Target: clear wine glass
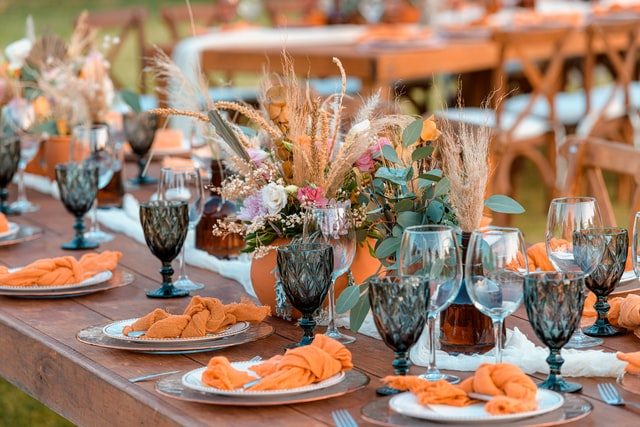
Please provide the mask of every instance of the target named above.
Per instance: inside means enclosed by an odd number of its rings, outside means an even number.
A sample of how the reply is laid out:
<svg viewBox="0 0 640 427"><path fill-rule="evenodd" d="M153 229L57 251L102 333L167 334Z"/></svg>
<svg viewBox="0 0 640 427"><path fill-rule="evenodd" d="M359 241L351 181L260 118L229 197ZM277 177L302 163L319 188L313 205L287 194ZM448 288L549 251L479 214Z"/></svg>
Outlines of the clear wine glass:
<svg viewBox="0 0 640 427"><path fill-rule="evenodd" d="M159 184L158 195L158 200L177 201L183 201L188 203L189 217L188 229L193 231L200 220L203 213L205 200L204 189L202 182L201 172L199 168L189 167L177 167L173 168L162 168ZM178 289L188 291L196 291L204 288L203 284L192 281L186 274L185 255L186 242L182 247L179 259L179 278L174 282L174 286Z"/></svg>
<svg viewBox="0 0 640 427"><path fill-rule="evenodd" d="M437 336L439 332L436 323L440 313L452 303L459 291L463 279L461 256L456 243L456 235L453 227L436 225L409 226L403 232L398 265L400 275L407 275L416 276L426 279L430 290L430 297L427 312L427 325L429 337L430 355L427 370L421 377L430 381L445 380L454 384L460 381L459 377L442 373L436 366Z"/></svg>
<svg viewBox="0 0 640 427"><path fill-rule="evenodd" d="M98 169L98 190L105 188L109 183L114 175L114 171L117 166L117 157L116 148L109 134L109 130L108 125L96 124L94 125L80 125L73 128L70 149L70 159L73 161L81 161L87 163L95 164ZM91 223L89 231L85 233L85 239L99 243L105 243L113 240L114 236L101 230L97 218L98 199L97 198L91 210Z"/></svg>
<svg viewBox="0 0 640 427"><path fill-rule="evenodd" d="M473 232L470 239L465 268L465 282L468 295L477 309L492 319L494 327L496 363L502 363L503 337L503 325L504 319L513 313L519 307L523 300L523 284L528 268L524 239L521 233L517 228L496 227L485 227Z"/></svg>
<svg viewBox="0 0 640 427"><path fill-rule="evenodd" d="M303 235L313 241L317 241L331 245L333 249L334 263L334 268L332 276L332 285L329 291L329 324L324 334L344 344L353 343L357 338L342 334L335 325L335 283L338 278L349 271L356 252L356 236L354 224L350 212L350 202L343 203L336 203L332 206L311 208L305 219L305 228Z"/></svg>
<svg viewBox="0 0 640 427"><path fill-rule="evenodd" d="M36 156L41 145L42 140L40 135L26 134L20 135L20 158L18 166L18 195L16 201L10 205L10 209L16 212L23 213L35 212L39 210L39 206L28 200L24 182L24 175L27 164Z"/></svg>
<svg viewBox="0 0 640 427"><path fill-rule="evenodd" d="M549 208L545 238L547 256L557 271L569 273L581 273L585 275L592 274L600 260L597 256L587 260L576 260L573 248L573 238L574 232L592 228L599 228L603 226L597 202L593 197L568 197L553 199ZM588 336L583 333L581 328L577 328L570 341L566 344L565 348L587 348L603 344L603 339ZM604 250L604 244L600 253Z"/></svg>
<svg viewBox="0 0 640 427"><path fill-rule="evenodd" d="M638 234L640 231L640 212L636 212L634 219L632 241L632 264L634 272L637 278L640 278L640 254L639 247L640 243Z"/></svg>
<svg viewBox="0 0 640 427"><path fill-rule="evenodd" d="M367 23L371 25L379 23L383 16L385 11L385 0L360 0L358 3L358 10L361 15Z"/></svg>

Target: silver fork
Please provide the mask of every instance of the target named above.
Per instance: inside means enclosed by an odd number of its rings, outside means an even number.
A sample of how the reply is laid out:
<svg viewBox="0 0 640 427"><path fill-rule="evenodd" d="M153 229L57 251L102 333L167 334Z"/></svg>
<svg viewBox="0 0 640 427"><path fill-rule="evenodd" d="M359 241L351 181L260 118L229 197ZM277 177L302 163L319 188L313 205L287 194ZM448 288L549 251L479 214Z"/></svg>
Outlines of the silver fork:
<svg viewBox="0 0 640 427"><path fill-rule="evenodd" d="M135 377L130 378L128 382L135 383L145 381L173 374L180 372L179 370L171 370L173 371L168 371L157 373L151 374ZM249 362L258 362L262 360L262 357L256 356L249 360Z"/></svg>
<svg viewBox="0 0 640 427"><path fill-rule="evenodd" d="M625 405L640 409L640 404L636 403L629 403L625 402L616 387L611 383L602 383L596 385L599 393L605 402L610 405L617 406L621 406Z"/></svg>
<svg viewBox="0 0 640 427"><path fill-rule="evenodd" d="M353 417L348 411L344 409L339 409L341 410L336 410L332 411L332 417L336 426L337 427L358 427L357 423Z"/></svg>

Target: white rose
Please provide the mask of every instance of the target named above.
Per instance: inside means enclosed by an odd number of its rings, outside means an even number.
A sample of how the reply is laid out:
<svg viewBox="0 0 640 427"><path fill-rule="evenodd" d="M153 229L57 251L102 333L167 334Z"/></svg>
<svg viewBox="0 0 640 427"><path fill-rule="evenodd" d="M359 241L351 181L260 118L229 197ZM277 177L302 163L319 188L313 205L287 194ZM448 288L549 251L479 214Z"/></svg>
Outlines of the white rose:
<svg viewBox="0 0 640 427"><path fill-rule="evenodd" d="M286 206L288 197L285 188L281 185L272 182L265 186L261 191L262 200L264 205L268 210L269 214L273 215L277 214Z"/></svg>
<svg viewBox="0 0 640 427"><path fill-rule="evenodd" d="M29 39L24 38L16 41L8 45L5 49L5 54L9 62L9 67L12 69L20 69L24 64L26 59L29 55L33 45Z"/></svg>

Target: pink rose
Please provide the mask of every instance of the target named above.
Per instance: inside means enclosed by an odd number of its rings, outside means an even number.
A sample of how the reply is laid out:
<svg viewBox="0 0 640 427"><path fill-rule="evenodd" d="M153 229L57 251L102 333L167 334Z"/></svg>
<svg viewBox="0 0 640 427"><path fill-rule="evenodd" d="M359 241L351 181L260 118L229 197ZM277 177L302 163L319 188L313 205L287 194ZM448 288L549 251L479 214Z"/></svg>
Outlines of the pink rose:
<svg viewBox="0 0 640 427"><path fill-rule="evenodd" d="M325 197L323 188L307 186L299 188L296 196L299 201L303 204L308 205L312 205L318 207L322 207L326 205L328 201Z"/></svg>
<svg viewBox="0 0 640 427"><path fill-rule="evenodd" d="M368 151L366 151L361 157L356 160L355 165L361 172L369 172L373 170L374 166L374 162L372 154Z"/></svg>

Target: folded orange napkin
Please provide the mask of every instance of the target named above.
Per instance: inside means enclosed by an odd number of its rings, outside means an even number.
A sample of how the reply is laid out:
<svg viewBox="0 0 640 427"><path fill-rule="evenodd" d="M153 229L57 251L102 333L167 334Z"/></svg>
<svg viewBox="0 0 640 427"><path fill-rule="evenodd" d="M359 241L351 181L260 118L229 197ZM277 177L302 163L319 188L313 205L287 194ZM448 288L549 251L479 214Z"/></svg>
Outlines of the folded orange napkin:
<svg viewBox="0 0 640 427"><path fill-rule="evenodd" d="M99 254L95 253L85 254L78 260L71 256L67 256L55 258L38 260L12 273L5 267L0 266L0 283L5 286L50 286L76 284L89 278L102 271L115 269L123 253L115 251L105 251Z"/></svg>
<svg viewBox="0 0 640 427"><path fill-rule="evenodd" d="M626 353L619 352L615 354L619 360L627 362L627 366L625 367L625 371L632 374L640 375L640 352Z"/></svg>
<svg viewBox="0 0 640 427"><path fill-rule="evenodd" d="M482 364L473 376L468 378L457 386L452 385L445 381L429 382L418 377L400 376L392 376L386 377L382 380L392 387L401 390L409 390L417 396L419 403L423 404L442 404L454 406L466 406L477 402L469 397L468 393L475 393L489 395L494 397L484 406L487 412L494 415L501 415L535 410L537 406L536 396L537 388L534 382L515 365L503 363L504 364Z"/></svg>
<svg viewBox="0 0 640 427"><path fill-rule="evenodd" d="M264 390L279 390L300 387L325 380L344 370L349 370L353 367L350 352L344 345L324 335L316 335L313 342L309 345L287 350L283 356L275 356L260 364L249 368L260 377L260 381L248 389L253 391ZM228 390L238 388L255 379L234 369L225 357L214 357L209 363L202 377L203 383L215 387Z"/></svg>
<svg viewBox="0 0 640 427"><path fill-rule="evenodd" d="M240 303L224 304L218 299L194 296L181 315L172 315L161 309L156 309L138 320L131 325L125 327L123 332L126 336L133 331L146 331L144 336L151 338L180 338L202 337L209 333L215 333L231 325L241 321L260 322L270 314L270 308L266 306L258 306L248 301L241 301Z"/></svg>
<svg viewBox="0 0 640 427"><path fill-rule="evenodd" d="M0 214L0 233L7 232L9 229L9 223L5 215L1 213Z"/></svg>
<svg viewBox="0 0 640 427"><path fill-rule="evenodd" d="M529 266L530 271L540 270L541 271L556 271L553 265L550 261L547 255L545 242L539 242L529 247L527 251ZM559 239L552 239L550 242L551 249L555 249L560 248L569 244L567 241ZM629 247L628 254L625 266L625 271L630 271L633 269L631 252L631 247Z"/></svg>
<svg viewBox="0 0 640 427"><path fill-rule="evenodd" d="M165 128L167 129L158 129L155 134L153 145L153 150L161 150L181 148L183 147L183 136L180 130Z"/></svg>
<svg viewBox="0 0 640 427"><path fill-rule="evenodd" d="M178 157L170 156L165 156L162 161L162 168L194 168L194 162L190 159Z"/></svg>

